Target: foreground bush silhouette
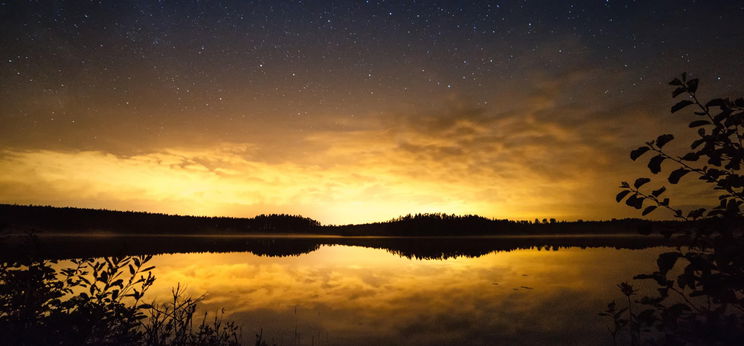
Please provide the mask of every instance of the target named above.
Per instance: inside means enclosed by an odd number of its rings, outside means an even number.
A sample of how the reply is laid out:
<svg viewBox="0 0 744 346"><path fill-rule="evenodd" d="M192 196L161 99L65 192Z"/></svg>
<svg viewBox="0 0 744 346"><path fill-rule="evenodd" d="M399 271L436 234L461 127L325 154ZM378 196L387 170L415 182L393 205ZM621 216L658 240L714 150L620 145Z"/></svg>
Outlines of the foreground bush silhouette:
<svg viewBox="0 0 744 346"><path fill-rule="evenodd" d="M238 345L240 340L240 329L232 322L225 322L218 316L210 320L205 313L200 322L193 319L199 299L184 297L183 289L179 286L173 289L173 298L171 302L162 304L143 304L143 297L156 280L151 271L155 267L147 265L152 256L107 257L100 259L76 259L69 261L69 266L54 260L46 260L32 254L25 258L0 263L0 339L0 343L14 345ZM29 241L36 242L36 238L31 237Z"/></svg>
<svg viewBox="0 0 744 346"><path fill-rule="evenodd" d="M689 227L659 230L667 237L677 236L684 242L673 251L661 254L656 261L658 269L652 273L636 275L635 279L652 280L658 294L631 299L639 293L628 282L619 285L627 301L621 309L613 301L601 315L613 319L613 327L609 328L615 341L620 332L625 331L631 344L667 344L671 345L698 344L740 344L744 338L744 236L742 230L744 223L741 207L744 202L744 179L741 168L744 152L742 145L744 137L744 98L733 100L718 97L703 104L697 97L698 79L688 79L686 74L669 82L674 88L673 97L684 96L670 111L676 113L684 109L694 108L695 119L689 123L689 127L697 130L696 136L690 145L690 151L682 155L671 155L665 147L675 137L669 133L661 135L630 153L631 160L636 160L643 156L649 156L648 169L654 174L661 174L663 162L665 169L674 166L667 178L669 184L677 184L684 178L695 177L718 194L718 204L708 208L696 208L686 212L676 207L665 194L665 185L652 190L645 186L652 180L643 176L632 183L622 182L616 200L639 210L646 215L660 208L669 210L677 218L688 222Z"/></svg>

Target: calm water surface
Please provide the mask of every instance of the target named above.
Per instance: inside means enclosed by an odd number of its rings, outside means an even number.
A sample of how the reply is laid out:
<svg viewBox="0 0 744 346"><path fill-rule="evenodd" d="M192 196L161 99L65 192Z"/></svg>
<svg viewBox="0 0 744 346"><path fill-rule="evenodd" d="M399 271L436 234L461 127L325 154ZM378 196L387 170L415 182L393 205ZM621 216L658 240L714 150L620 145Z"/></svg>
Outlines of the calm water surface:
<svg viewBox="0 0 744 346"><path fill-rule="evenodd" d="M243 325L243 333L247 343L253 342L254 333L261 329L266 340L281 345L456 345L531 344L601 345L612 343L604 320L597 315L611 299L620 299L616 284L638 273L653 270L656 256L665 250L659 247L636 250L605 248L568 248L557 251L523 250L494 252L478 257L458 257L446 259L412 259L393 254L385 250L354 246L324 245L309 253L286 257L262 257L248 252L172 254L154 256L153 263L158 281L149 293L150 298L168 299L171 287L179 283L186 285L191 296L207 295L202 304L203 311L213 312L225 308L225 317Z"/></svg>

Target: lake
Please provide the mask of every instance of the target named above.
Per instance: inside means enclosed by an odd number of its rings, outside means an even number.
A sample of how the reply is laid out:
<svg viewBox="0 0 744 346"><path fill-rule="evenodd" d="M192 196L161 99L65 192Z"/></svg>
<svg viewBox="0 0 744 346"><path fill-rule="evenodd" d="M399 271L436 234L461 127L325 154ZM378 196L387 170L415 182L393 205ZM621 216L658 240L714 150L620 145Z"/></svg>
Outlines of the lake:
<svg viewBox="0 0 744 346"><path fill-rule="evenodd" d="M171 298L171 289L179 284L186 287L186 294L195 297L203 296L198 316L207 311L211 317L224 308L224 318L242 325L244 344L253 344L259 331L270 345L467 345L519 344L612 345L612 338L607 328L609 321L598 315L611 300L625 301L615 285L640 273L653 271L658 254L666 251L671 244L662 238L632 235L571 236L415 237L365 237L240 235L226 236L123 235L101 234L95 236L44 234L31 244L27 236L9 236L0 243L0 255L9 256L26 254L30 243L39 256L57 259L122 255L151 254L157 280L146 296L146 301L165 301Z"/></svg>
<svg viewBox="0 0 744 346"><path fill-rule="evenodd" d="M167 254L155 256L152 261L158 281L149 293L150 298L167 299L171 288L181 282L192 296L206 295L201 308L212 313L224 308L226 318L240 322L247 343L251 343L255 333L262 329L265 340L280 345L445 345L542 344L599 345L612 343L606 321L596 314L604 309L609 300L621 298L615 285L640 272L650 271L654 268L656 256L665 249L658 247L641 249L589 248L568 247L557 250L520 249L509 251L496 251L475 257L457 256L437 259L408 257L382 249L343 245L322 245L313 251L291 256L262 256L247 252Z"/></svg>

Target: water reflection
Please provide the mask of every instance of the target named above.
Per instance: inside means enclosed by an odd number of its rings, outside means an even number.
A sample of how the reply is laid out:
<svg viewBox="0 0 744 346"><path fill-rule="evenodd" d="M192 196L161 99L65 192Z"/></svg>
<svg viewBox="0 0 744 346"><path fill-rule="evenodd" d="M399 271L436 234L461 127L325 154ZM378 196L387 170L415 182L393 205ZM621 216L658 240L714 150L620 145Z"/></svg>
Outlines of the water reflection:
<svg viewBox="0 0 744 346"><path fill-rule="evenodd" d="M662 245L672 245L674 241L659 237L635 235L520 236L464 237L335 237L307 235L303 236L249 235L206 236L192 235L92 235L88 234L76 235L42 234L32 250L39 256L49 259L65 259L72 258L174 253L215 252L249 252L256 255L275 256L299 256L310 253L325 245L343 245L382 249L404 257L424 259L444 259L461 256L477 257L495 251L509 251L519 249L535 249L554 250L572 247L612 247L620 249L638 249ZM14 258L27 256L29 249L25 235L11 235L0 241L0 258Z"/></svg>
<svg viewBox="0 0 744 346"><path fill-rule="evenodd" d="M602 248L569 248L558 251L541 251L530 249L488 253L479 257L451 257L444 260L425 260L402 257L380 249L341 245L321 245L317 250L294 257L263 257L251 253L173 254L156 256L153 260L158 278L150 298L165 298L176 283L187 283L191 295L208 294L202 308L213 311L225 306L227 317L243 323L246 337L252 337L252 331L261 328L268 339L281 345L356 344L577 344L594 345L612 343L603 322L596 314L605 307L607 299L615 296L615 283L651 268L662 247L637 250Z"/></svg>

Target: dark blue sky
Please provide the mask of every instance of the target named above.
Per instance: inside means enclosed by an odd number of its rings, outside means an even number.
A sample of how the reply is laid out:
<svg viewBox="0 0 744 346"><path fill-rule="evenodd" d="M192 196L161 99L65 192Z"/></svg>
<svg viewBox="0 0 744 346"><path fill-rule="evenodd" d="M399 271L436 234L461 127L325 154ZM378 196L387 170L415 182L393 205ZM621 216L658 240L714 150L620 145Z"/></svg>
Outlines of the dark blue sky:
<svg viewBox="0 0 744 346"><path fill-rule="evenodd" d="M744 38L741 22L744 5L737 1L505 1L501 2L419 1L318 1L296 2L270 1L152 1L132 2L42 1L37 3L7 2L1 5L3 101L14 103L20 91L57 88L66 83L112 100L138 96L136 89L146 85L171 106L193 107L239 88L251 88L257 97L284 98L276 89L286 89L298 110L307 94L340 107L358 97L374 102L414 95L448 92L452 89L482 98L500 84L518 82L534 71L557 75L580 68L594 68L626 76L621 83L606 86L611 91L658 83L685 69L713 81L721 77L730 90L743 63L740 43ZM168 91L175 88L189 90L188 95Z"/></svg>

